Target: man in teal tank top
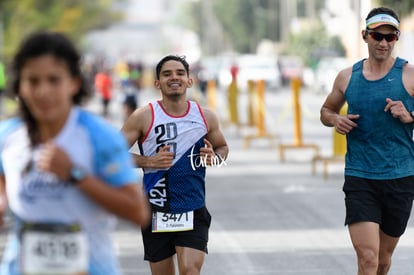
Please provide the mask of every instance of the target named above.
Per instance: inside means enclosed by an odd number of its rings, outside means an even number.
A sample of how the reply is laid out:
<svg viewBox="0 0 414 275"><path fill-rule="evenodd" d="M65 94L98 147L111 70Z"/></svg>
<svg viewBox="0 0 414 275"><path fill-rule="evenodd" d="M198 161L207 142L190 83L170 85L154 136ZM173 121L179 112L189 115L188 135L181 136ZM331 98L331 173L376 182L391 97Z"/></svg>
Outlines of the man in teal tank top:
<svg viewBox="0 0 414 275"><path fill-rule="evenodd" d="M327 97L321 109L320 116L321 122L326 126L335 128L337 132L347 136L347 151L345 159L345 179L343 189L345 196L346 216L345 220L358 260L358 275L386 274L390 269L392 255L401 236L405 231L411 211L414 194L414 145L413 141L414 109L414 67L401 58L391 56L393 49L400 36L398 16L392 9L381 7L372 9L366 18L366 28L361 31L361 35L368 48L368 57L339 72L336 78L331 92ZM338 114L344 103L348 103L348 112L345 116Z"/></svg>

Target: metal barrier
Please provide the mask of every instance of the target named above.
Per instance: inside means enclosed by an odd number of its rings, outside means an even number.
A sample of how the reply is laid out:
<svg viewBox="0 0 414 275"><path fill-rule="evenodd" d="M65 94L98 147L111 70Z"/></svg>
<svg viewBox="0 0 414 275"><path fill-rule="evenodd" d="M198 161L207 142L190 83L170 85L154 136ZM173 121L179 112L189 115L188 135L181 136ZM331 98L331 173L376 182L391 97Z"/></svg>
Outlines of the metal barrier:
<svg viewBox="0 0 414 275"><path fill-rule="evenodd" d="M257 133L252 135L246 135L244 138L244 148L248 148L252 139L260 139L265 138L269 139L271 147L274 147L273 140L277 136L271 134L267 132L266 127L266 109L264 97L265 95L265 84L264 80L260 80L255 83L254 81L249 81L248 84L249 99L248 108L248 125L253 125L256 127Z"/></svg>
<svg viewBox="0 0 414 275"><path fill-rule="evenodd" d="M294 140L293 144L279 144L280 161L285 162L285 150L290 149L312 149L315 151L315 155L319 155L319 147L315 144L304 144L302 140L301 121L301 116L300 97L301 79L297 78L291 78L291 86L293 95L294 119Z"/></svg>
<svg viewBox="0 0 414 275"><path fill-rule="evenodd" d="M208 80L207 85L206 96L207 94L207 104L210 109L215 112L216 110L216 84L215 80Z"/></svg>
<svg viewBox="0 0 414 275"><path fill-rule="evenodd" d="M333 155L325 157L324 156L316 155L312 160L312 175L316 174L316 165L318 161L323 163L324 178L327 179L328 177L328 165L331 163L337 163L344 162L345 158L346 150L347 152L346 136L338 133L334 127L333 132ZM340 113L342 115L346 115L348 110L348 105L346 104L341 108Z"/></svg>
<svg viewBox="0 0 414 275"><path fill-rule="evenodd" d="M228 88L228 101L229 107L228 105L229 115L229 119L230 123L232 123L238 125L240 124L239 120L238 111L238 105L237 107L238 101L238 93L239 93L237 85L236 80L233 80L230 84Z"/></svg>

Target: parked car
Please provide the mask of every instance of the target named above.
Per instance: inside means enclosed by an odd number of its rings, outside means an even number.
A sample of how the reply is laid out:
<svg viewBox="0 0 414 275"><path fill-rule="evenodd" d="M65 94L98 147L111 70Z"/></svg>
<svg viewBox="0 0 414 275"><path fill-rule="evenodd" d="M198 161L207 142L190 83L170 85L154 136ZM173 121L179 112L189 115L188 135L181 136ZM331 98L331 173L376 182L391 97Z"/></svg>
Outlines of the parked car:
<svg viewBox="0 0 414 275"><path fill-rule="evenodd" d="M232 62L234 62L235 57L231 55L227 55L223 54L224 55L210 56L202 57L200 61L200 70L197 76L198 78L205 81L210 80L215 80L217 86L224 87L228 87L231 81L231 76L230 69Z"/></svg>
<svg viewBox="0 0 414 275"><path fill-rule="evenodd" d="M330 93L335 79L338 73L343 69L352 65L350 61L344 57L327 57L320 60L315 71L315 77L316 91L319 93Z"/></svg>
<svg viewBox="0 0 414 275"><path fill-rule="evenodd" d="M281 78L282 84L283 85L285 86L290 84L290 80L293 78L298 78L302 79L303 78L304 68L304 64L302 58L298 56L280 56L278 59L278 63L281 74Z"/></svg>
<svg viewBox="0 0 414 275"><path fill-rule="evenodd" d="M256 81L260 80L264 80L267 87L273 89L281 87L281 77L279 69L277 63L277 57L263 56L250 54L240 55L237 60L238 70L237 78L237 82L238 86L242 89L246 89L248 81L251 80Z"/></svg>

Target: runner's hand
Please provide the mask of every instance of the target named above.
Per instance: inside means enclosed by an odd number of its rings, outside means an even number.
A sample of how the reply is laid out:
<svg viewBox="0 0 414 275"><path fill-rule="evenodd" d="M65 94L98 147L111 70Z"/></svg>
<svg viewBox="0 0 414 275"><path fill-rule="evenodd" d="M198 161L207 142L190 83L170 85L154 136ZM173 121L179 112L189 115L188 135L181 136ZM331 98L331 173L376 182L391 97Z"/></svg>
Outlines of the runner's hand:
<svg viewBox="0 0 414 275"><path fill-rule="evenodd" d="M401 122L406 123L412 123L412 118L410 114L407 110L402 102L403 101L394 101L387 97L386 101L386 105L384 109L385 113L386 112L390 111L393 117L399 119Z"/></svg>
<svg viewBox="0 0 414 275"><path fill-rule="evenodd" d="M357 123L353 120L357 120L359 117L359 115L348 114L346 115L338 115L334 124L336 131L340 134L344 135L350 132L353 128L357 127Z"/></svg>
<svg viewBox="0 0 414 275"><path fill-rule="evenodd" d="M204 139L205 145L205 147L200 148L200 158L204 161L207 166L211 166L218 161L215 161L216 156L212 145L207 139Z"/></svg>
<svg viewBox="0 0 414 275"><path fill-rule="evenodd" d="M167 145L161 148L158 152L156 156L149 157L151 158L151 163L150 167L153 168L157 168L166 169L171 168L174 157L174 153L169 151L171 146Z"/></svg>
<svg viewBox="0 0 414 275"><path fill-rule="evenodd" d="M43 144L40 152L39 158L37 161L37 167L41 170L47 172L53 173L59 178L65 180L69 178L69 173L72 163L69 157L64 150L60 148L52 142L48 142Z"/></svg>

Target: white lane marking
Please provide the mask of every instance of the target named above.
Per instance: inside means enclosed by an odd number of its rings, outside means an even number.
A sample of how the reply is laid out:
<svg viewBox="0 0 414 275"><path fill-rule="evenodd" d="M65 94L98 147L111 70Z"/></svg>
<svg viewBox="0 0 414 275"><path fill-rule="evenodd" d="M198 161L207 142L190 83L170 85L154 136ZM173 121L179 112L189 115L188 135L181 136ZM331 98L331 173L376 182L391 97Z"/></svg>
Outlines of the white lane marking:
<svg viewBox="0 0 414 275"><path fill-rule="evenodd" d="M255 231L251 230L219 231L211 231L211 240L209 245L215 252L222 253L263 253L298 250L322 250L353 249L346 226L342 229L323 229L301 230L259 230ZM400 238L399 247L414 247L414 228L407 228L406 233Z"/></svg>

